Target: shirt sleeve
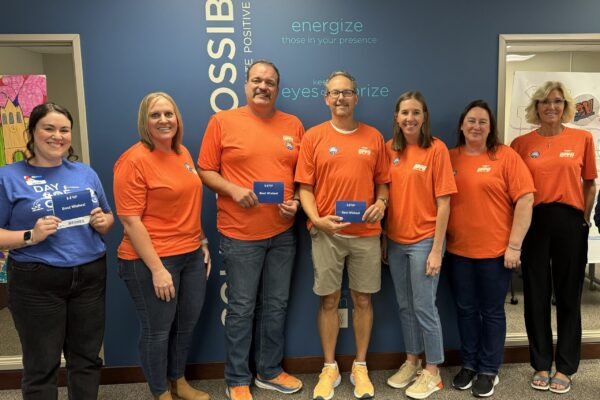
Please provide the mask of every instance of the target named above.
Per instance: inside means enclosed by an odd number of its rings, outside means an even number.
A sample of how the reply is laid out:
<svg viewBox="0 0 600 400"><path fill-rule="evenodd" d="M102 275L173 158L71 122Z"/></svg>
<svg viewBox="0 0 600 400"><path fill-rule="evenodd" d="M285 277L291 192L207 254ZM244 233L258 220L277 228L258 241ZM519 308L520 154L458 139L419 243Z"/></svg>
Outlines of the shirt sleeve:
<svg viewBox="0 0 600 400"><path fill-rule="evenodd" d="M111 209L101 182L97 174L94 170L90 169L91 171L91 175L94 189L96 193L97 199L98 197L99 206L105 214L106 213L111 212Z"/></svg>
<svg viewBox="0 0 600 400"><path fill-rule="evenodd" d="M391 179L389 166L390 164L383 136L380 134L378 135L377 150L378 151L375 169L375 183L379 185L384 184L390 183Z"/></svg>
<svg viewBox="0 0 600 400"><path fill-rule="evenodd" d="M506 159L504 171L504 179L506 183L508 195L509 195L513 202L516 202L519 198L528 193L535 193L535 188L533 179L529 170L522 158L511 148L506 148Z"/></svg>
<svg viewBox="0 0 600 400"><path fill-rule="evenodd" d="M138 167L134 164L131 159L123 160L115 167L114 180L114 193L116 210L118 215L127 215L140 216L144 213L146 206L147 185L145 177Z"/></svg>
<svg viewBox="0 0 600 400"><path fill-rule="evenodd" d="M597 173L596 160L595 149L592 135L588 132L586 132L585 145L582 172L582 178L586 180L592 180L597 178Z"/></svg>
<svg viewBox="0 0 600 400"><path fill-rule="evenodd" d="M434 167L433 175L434 183L433 187L436 198L457 193L457 189L453 173L452 165L450 159L449 151L443 142L439 139L434 139L439 142L439 146L433 158L433 169Z"/></svg>
<svg viewBox="0 0 600 400"><path fill-rule="evenodd" d="M295 175L295 181L298 183L306 184L315 186L315 174L314 145L312 139L312 134L310 135L305 135L302 140Z"/></svg>
<svg viewBox="0 0 600 400"><path fill-rule="evenodd" d="M206 128L199 154L198 163L200 169L219 172L221 168L222 140L222 133L220 124L216 117L213 115L210 119Z"/></svg>
<svg viewBox="0 0 600 400"><path fill-rule="evenodd" d="M5 229L9 222L12 210L12 205L7 195L6 188L5 184L2 178L0 178L0 204L2 205L0 208L0 228Z"/></svg>

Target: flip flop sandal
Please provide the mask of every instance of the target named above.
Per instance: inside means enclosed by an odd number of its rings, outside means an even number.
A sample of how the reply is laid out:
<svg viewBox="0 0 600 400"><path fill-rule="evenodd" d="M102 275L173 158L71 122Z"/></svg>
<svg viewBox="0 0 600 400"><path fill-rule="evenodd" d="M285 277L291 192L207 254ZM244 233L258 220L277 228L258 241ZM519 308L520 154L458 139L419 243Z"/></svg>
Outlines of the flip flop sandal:
<svg viewBox="0 0 600 400"><path fill-rule="evenodd" d="M554 393L561 394L563 394L569 392L571 388L571 380L568 376L566 380L565 379L557 378L554 375L550 380L550 384L557 384L563 386L563 388L561 389L549 387L549 390Z"/></svg>
<svg viewBox="0 0 600 400"><path fill-rule="evenodd" d="M531 382L531 387L537 390L545 391L550 389L550 381L551 379L549 375L543 376L545 375L534 374L534 375ZM537 382L535 381L544 382L541 384L535 383Z"/></svg>

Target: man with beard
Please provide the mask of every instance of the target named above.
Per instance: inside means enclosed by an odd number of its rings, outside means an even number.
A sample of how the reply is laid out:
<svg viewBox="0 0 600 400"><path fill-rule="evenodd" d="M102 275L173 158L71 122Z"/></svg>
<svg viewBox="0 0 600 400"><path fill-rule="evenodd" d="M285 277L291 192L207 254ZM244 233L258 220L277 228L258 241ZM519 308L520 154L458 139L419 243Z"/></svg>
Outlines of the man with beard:
<svg viewBox="0 0 600 400"><path fill-rule="evenodd" d="M354 119L354 109L358 101L355 79L345 71L335 71L327 78L325 102L331 110L331 120L316 126L307 131L302 143L295 180L300 186L300 198L306 214L312 241L312 256L315 276L313 290L320 298L318 324L325 364L313 393L313 400L331 399L341 379L335 356L335 349L339 328L338 309L341 293L343 269L347 267L351 294L354 310L352 318L356 345L356 355L350 378L357 398L373 398L374 389L368 375L366 358L373 320L371 294L380 291L381 254L380 249L381 220L387 207L389 172L383 137L379 131Z"/></svg>
<svg viewBox="0 0 600 400"><path fill-rule="evenodd" d="M280 79L279 72L274 64L264 59L253 63L247 70L245 90L248 105L235 109L219 112L211 117L204 136L198 161L200 176L205 185L218 194L217 203L217 225L220 235L220 250L226 275L228 301L225 322L225 337L226 353L225 370L226 392L229 399L236 400L253 399L249 387L253 378L248 364L250 350L253 339L257 374L255 382L258 387L291 394L301 389L303 382L283 371L281 364L283 358L285 321L296 246L293 224L300 202L295 190L294 173L304 129L299 118L275 109Z"/></svg>

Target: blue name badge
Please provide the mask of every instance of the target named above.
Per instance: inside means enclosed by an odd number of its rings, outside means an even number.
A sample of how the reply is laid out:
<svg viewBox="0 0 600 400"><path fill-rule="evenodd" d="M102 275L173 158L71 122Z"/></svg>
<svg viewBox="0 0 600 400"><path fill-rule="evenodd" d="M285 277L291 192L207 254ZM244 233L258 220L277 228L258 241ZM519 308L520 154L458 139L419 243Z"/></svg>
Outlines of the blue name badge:
<svg viewBox="0 0 600 400"><path fill-rule="evenodd" d="M258 181L253 183L253 190L256 195L258 199L259 203L276 204L283 203L284 199L284 186L283 182L266 182Z"/></svg>
<svg viewBox="0 0 600 400"><path fill-rule="evenodd" d="M363 223L362 217L366 210L366 201L336 201L336 216L339 216L343 218L343 222L359 223Z"/></svg>
<svg viewBox="0 0 600 400"><path fill-rule="evenodd" d="M88 224L90 219L90 214L94 206L92 200L91 192L87 190L52 196L53 207L55 216L61 219L58 228L59 229Z"/></svg>

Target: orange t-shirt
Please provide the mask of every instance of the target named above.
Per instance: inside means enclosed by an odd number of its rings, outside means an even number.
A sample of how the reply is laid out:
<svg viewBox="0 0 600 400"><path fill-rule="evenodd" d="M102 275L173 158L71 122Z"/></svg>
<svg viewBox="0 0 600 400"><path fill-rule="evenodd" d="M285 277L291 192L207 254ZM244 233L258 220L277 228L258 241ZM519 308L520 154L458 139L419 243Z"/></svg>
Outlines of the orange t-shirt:
<svg viewBox="0 0 600 400"><path fill-rule="evenodd" d="M391 178L389 203L387 219L387 237L396 242L404 244L412 244L433 236L436 228L437 205L436 198L449 195L457 191L453 176L447 147L441 140L434 138L429 148L422 148L417 145L408 144L402 153L392 150L392 139L385 144L390 164L390 174Z"/></svg>
<svg viewBox="0 0 600 400"><path fill-rule="evenodd" d="M184 254L198 249L201 245L200 238L204 236L201 226L202 183L194 167L193 161L187 149L180 145L181 154L172 152L166 153L157 149L151 151L139 142L123 153L114 165L114 192L117 214L124 216L140 216L142 221L148 232L155 250L160 257ZM118 257L127 260L140 259L126 232L118 250Z"/></svg>
<svg viewBox="0 0 600 400"><path fill-rule="evenodd" d="M452 208L447 231L447 250L460 256L478 259L500 257L505 253L513 223L514 203L525 194L535 192L532 177L524 162L514 150L504 145L499 145L494 158L491 160L487 152L477 155L469 155L464 152L464 147L452 149L450 155L458 192L451 197Z"/></svg>
<svg viewBox="0 0 600 400"><path fill-rule="evenodd" d="M335 215L336 201L365 201L368 208L375 200L375 185L385 184L390 181L389 172L383 137L378 130L368 125L360 123L356 131L347 134L336 131L328 121L308 130L303 140L295 178L296 182L313 186L317 209L320 216ZM354 223L338 232L343 235L364 236L375 236L380 234L381 230L380 222L372 224L362 223ZM308 229L313 225L308 219Z"/></svg>
<svg viewBox="0 0 600 400"><path fill-rule="evenodd" d="M278 111L270 119L262 119L255 115L245 106L237 109L219 112L211 117L205 132L198 160L199 169L219 172L223 178L239 186L253 190L254 181L284 182L284 200L292 200L294 192L294 173L304 129L299 119L293 115ZM217 198L217 228L225 236L240 240L259 240L272 237L290 228L295 220L280 217L277 204L260 204L256 207L244 209L229 196L222 195Z"/></svg>
<svg viewBox="0 0 600 400"><path fill-rule="evenodd" d="M594 180L597 176L595 150L592 134L586 131L572 128L565 128L560 134L548 137L540 136L536 130L516 138L511 145L523 159L532 174L536 190L534 197L534 204L559 202L573 207L583 211L584 207L582 180Z"/></svg>

